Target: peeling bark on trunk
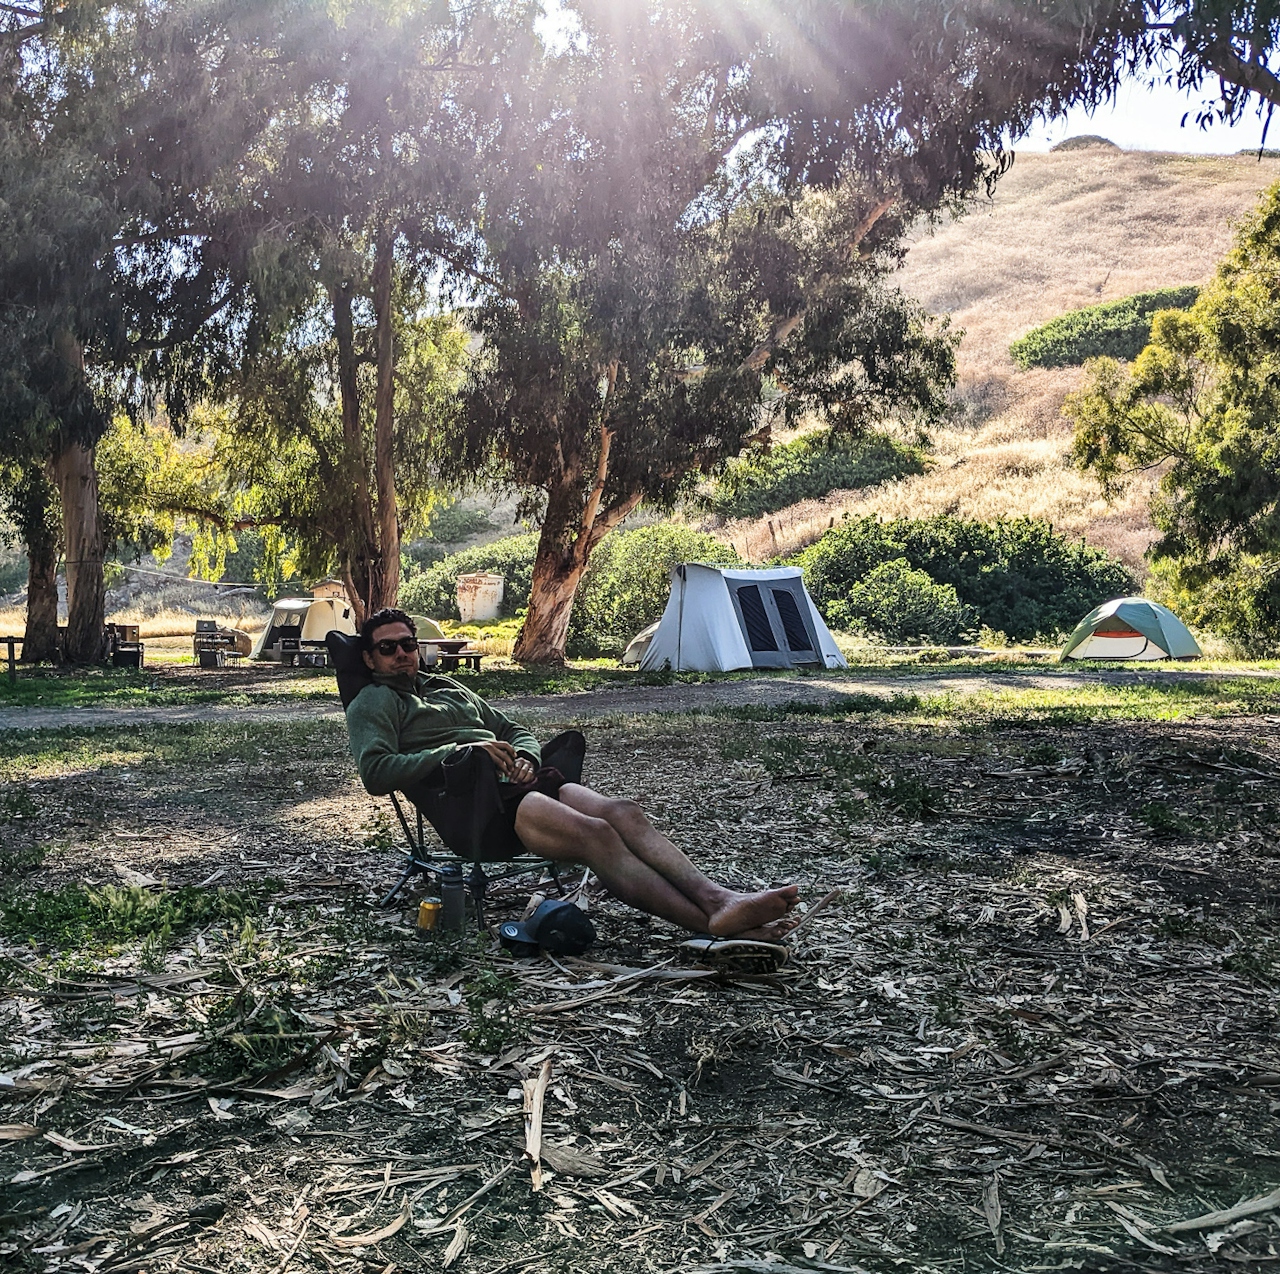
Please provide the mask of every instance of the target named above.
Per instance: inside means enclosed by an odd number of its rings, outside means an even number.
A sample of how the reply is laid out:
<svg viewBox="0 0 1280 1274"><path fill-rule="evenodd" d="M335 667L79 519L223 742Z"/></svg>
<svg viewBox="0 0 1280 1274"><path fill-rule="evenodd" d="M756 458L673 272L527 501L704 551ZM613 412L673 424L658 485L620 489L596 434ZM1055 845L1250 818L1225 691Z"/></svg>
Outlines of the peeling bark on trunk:
<svg viewBox="0 0 1280 1274"><path fill-rule="evenodd" d="M380 238L375 262L373 296L375 312L376 374L374 437L374 471L377 500L377 529L380 554L379 568L372 583L370 605L374 609L396 605L400 579L400 538L394 464L394 418L395 360L392 295L394 234L388 230Z"/></svg>
<svg viewBox="0 0 1280 1274"><path fill-rule="evenodd" d="M47 499L52 496L52 487L42 478L34 483L21 529L29 560L27 610L22 659L24 663L56 662L58 658L58 607L57 572L61 540L58 528L47 507Z"/></svg>
<svg viewBox="0 0 1280 1274"><path fill-rule="evenodd" d="M574 599L585 565L577 566L566 563L566 556L554 544L546 545L548 526L545 521L533 570L529 609L513 652L513 658L520 663L560 665L565 662L565 648Z"/></svg>
<svg viewBox="0 0 1280 1274"><path fill-rule="evenodd" d="M576 456L566 464L564 479L550 492L534 566L528 613L512 654L515 661L532 664L564 664L568 631L576 592L591 555L604 536L637 506L643 493L629 493L602 510L613 432L602 424L594 483L584 498L579 480L582 465Z"/></svg>
<svg viewBox="0 0 1280 1274"><path fill-rule="evenodd" d="M66 661L74 663L98 663L103 659L105 650L105 618L104 547L100 518L98 486L93 449L73 441L62 447L53 459L52 474L61 496L68 596L68 624L62 655Z"/></svg>

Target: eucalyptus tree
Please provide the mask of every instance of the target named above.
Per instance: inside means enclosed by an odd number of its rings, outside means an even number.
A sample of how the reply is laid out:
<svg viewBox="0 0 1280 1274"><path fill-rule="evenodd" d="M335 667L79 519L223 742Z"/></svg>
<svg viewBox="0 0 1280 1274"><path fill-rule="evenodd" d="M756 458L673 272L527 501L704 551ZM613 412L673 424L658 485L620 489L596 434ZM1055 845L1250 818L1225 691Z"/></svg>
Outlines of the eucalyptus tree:
<svg viewBox="0 0 1280 1274"><path fill-rule="evenodd" d="M0 304L4 311L6 395L0 409L0 451L23 464L43 465L59 497L68 589L68 623L63 654L74 661L94 660L102 653L105 551L94 449L118 406L146 408L162 400L177 420L223 364L225 349L247 338L237 313L255 264L240 251L244 236L228 234L253 215L252 193L239 184L243 151L306 68L305 56L279 40L289 3L215 5L199 2L157 5L135 1L108 6L6 6L0 48ZM49 575L42 569L33 577L32 604L42 615L48 608Z"/></svg>
<svg viewBox="0 0 1280 1274"><path fill-rule="evenodd" d="M818 410L845 431L894 414L926 422L939 413L952 370L952 338L888 286L907 225L994 182L1008 166L1003 134L1069 98L1102 68L1088 65L1088 53L1039 57L1031 25L1009 5L984 11L973 23L936 5L800 1L784 7L747 0L623 3L583 0L570 8L580 24L542 74L514 83L504 128L484 157L484 218L466 251L440 249L456 281L472 289L483 346L449 450L452 472L462 477L481 469L523 488L542 522L529 611L515 654L533 662L562 660L574 593L595 545L642 500L670 503L687 480L768 435L772 413Z"/></svg>
<svg viewBox="0 0 1280 1274"><path fill-rule="evenodd" d="M1082 389L1068 396L1064 410L1075 422L1074 456L1079 467L1095 472L1106 495L1116 495L1138 471L1160 473L1150 513L1161 537L1151 548L1156 583L1190 620L1214 628L1255 653L1273 653L1280 645L1280 439L1275 426L1280 406L1280 188L1274 185L1238 229L1234 244L1191 310L1157 312L1148 345L1129 366L1106 357L1088 361Z"/></svg>
<svg viewBox="0 0 1280 1274"><path fill-rule="evenodd" d="M501 113L506 82L534 50L531 6L476 5L365 3L312 16L312 80L246 155L268 224L253 231L257 258L272 262L272 277L255 286L249 307L262 338L246 345L234 362L220 419L223 462L242 487L254 520L285 531L300 570L340 570L358 615L395 602L399 583L401 534L422 523L435 486L428 460L437 427L451 407L468 339L443 310L433 286L437 247L465 234L479 204L474 153Z"/></svg>

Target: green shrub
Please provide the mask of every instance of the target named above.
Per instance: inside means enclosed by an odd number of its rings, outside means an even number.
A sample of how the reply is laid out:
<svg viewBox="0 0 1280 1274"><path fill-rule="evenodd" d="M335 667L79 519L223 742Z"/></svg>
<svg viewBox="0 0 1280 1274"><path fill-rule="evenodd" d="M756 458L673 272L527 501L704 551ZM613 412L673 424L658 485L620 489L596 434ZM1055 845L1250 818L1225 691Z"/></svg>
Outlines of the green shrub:
<svg viewBox="0 0 1280 1274"><path fill-rule="evenodd" d="M756 452L730 462L716 484L710 503L713 511L725 518L758 517L807 499L820 498L833 490L865 487L925 471L924 451L875 432L856 439L833 439L829 430L821 430L763 452Z"/></svg>
<svg viewBox="0 0 1280 1274"><path fill-rule="evenodd" d="M1132 361L1149 342L1153 316L1159 310L1191 308L1200 292L1194 285L1143 293L1062 315L1028 333L1010 345L1010 355L1022 368L1082 365L1089 358L1103 356Z"/></svg>
<svg viewBox="0 0 1280 1274"><path fill-rule="evenodd" d="M576 597L567 646L568 654L577 657L620 657L633 635L660 618L670 592L670 569L681 562L696 561L714 565L740 565L734 550L709 535L679 525L657 524L628 531L614 531L594 551Z"/></svg>
<svg viewBox="0 0 1280 1274"><path fill-rule="evenodd" d="M862 631L891 643L912 642L953 643L966 626L972 624L976 612L961 603L953 585L936 583L926 572L912 568L903 557L879 564L852 587L847 598L834 600L829 607L829 619L841 628Z"/></svg>
<svg viewBox="0 0 1280 1274"><path fill-rule="evenodd" d="M997 630L1018 642L1068 632L1089 609L1105 600L1131 592L1135 582L1125 566L1102 551L1056 533L1047 522L1028 518L978 522L943 515L927 519L880 522L873 517L851 520L831 530L792 560L804 569L808 588L820 610L839 626L833 606L847 605L854 589L880 565L901 558L914 570L926 572L936 583L952 585L960 603L976 611L975 623Z"/></svg>
<svg viewBox="0 0 1280 1274"><path fill-rule="evenodd" d="M134 886L87 886L71 883L54 892L13 888L0 895L0 932L22 940L40 940L72 948L90 941L125 941L143 936L179 934L196 925L225 920L241 920L258 910L267 883L249 890L203 889L188 885L172 891Z"/></svg>
<svg viewBox="0 0 1280 1274"><path fill-rule="evenodd" d="M447 501L433 508L425 534L402 546L401 559L402 580L407 582L433 565L442 561L449 555L444 545L456 544L473 536L492 529L494 525L488 514L482 510L463 508L459 501Z"/></svg>
<svg viewBox="0 0 1280 1274"><path fill-rule="evenodd" d="M495 528L489 514L482 509L464 508L458 500L441 504L432 510L425 538L443 544L454 544Z"/></svg>
<svg viewBox="0 0 1280 1274"><path fill-rule="evenodd" d="M538 538L536 534L528 533L509 537L451 555L429 565L402 586L399 595L399 606L412 613L421 614L437 620L460 619L456 598L456 582L459 575L480 572L490 572L503 575L506 580L501 617L511 617L528 605L532 573Z"/></svg>
<svg viewBox="0 0 1280 1274"><path fill-rule="evenodd" d="M1169 606L1186 623L1197 628L1207 628L1228 641L1239 652L1251 658L1265 658L1280 653L1280 553L1250 554L1234 553L1211 559L1157 557L1153 564L1147 595Z"/></svg>
<svg viewBox="0 0 1280 1274"><path fill-rule="evenodd" d="M28 560L26 554L17 551L7 552L0 549L0 594L14 593L26 586L28 575Z"/></svg>

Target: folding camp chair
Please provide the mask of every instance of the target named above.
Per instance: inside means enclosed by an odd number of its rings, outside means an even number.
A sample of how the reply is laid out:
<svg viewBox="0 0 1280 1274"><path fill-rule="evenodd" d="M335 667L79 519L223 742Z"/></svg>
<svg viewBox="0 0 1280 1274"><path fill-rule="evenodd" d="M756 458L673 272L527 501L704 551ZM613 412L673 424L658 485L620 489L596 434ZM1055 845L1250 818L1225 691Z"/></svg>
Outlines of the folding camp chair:
<svg viewBox="0 0 1280 1274"><path fill-rule="evenodd" d="M484 926L484 908L489 884L536 871L550 870L558 891L563 893L556 862L524 852L510 853L493 833L491 817L499 812L500 800L496 766L485 751L473 748L449 771L447 809L438 809L433 821L404 793L391 792L390 798L407 843L405 869L395 885L378 904L387 908L416 874L440 880L461 880L472 899L478 924ZM367 686L373 684L371 674L362 657L359 637L331 630L325 639L344 709ZM555 764L571 781L580 781L585 742L581 734L571 730L551 741L544 751L544 761ZM428 842L427 827L431 825L439 841L439 849ZM486 865L500 864L500 870L486 870ZM407 815L406 804L412 808L414 817ZM524 850L517 840L516 851Z"/></svg>

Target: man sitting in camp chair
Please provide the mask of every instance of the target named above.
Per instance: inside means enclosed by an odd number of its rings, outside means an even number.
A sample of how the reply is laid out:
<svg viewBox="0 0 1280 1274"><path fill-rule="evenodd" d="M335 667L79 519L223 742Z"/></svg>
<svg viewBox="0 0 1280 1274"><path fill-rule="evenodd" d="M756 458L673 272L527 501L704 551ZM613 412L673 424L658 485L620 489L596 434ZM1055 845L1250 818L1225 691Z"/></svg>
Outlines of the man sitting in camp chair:
<svg viewBox="0 0 1280 1274"><path fill-rule="evenodd" d="M492 759L502 782L504 811L518 844L536 856L588 866L614 896L634 907L692 931L726 937L777 939L790 927L786 917L798 900L795 885L753 893L736 892L711 880L649 822L635 801L607 798L577 782L559 783L554 775L537 790L529 790L543 758L535 737L454 679L421 672L414 622L403 610L383 609L368 616L361 629L363 655L374 683L359 692L346 709L350 746L365 788L375 796L402 790L419 805L440 791L439 770L463 749L481 749Z"/></svg>

